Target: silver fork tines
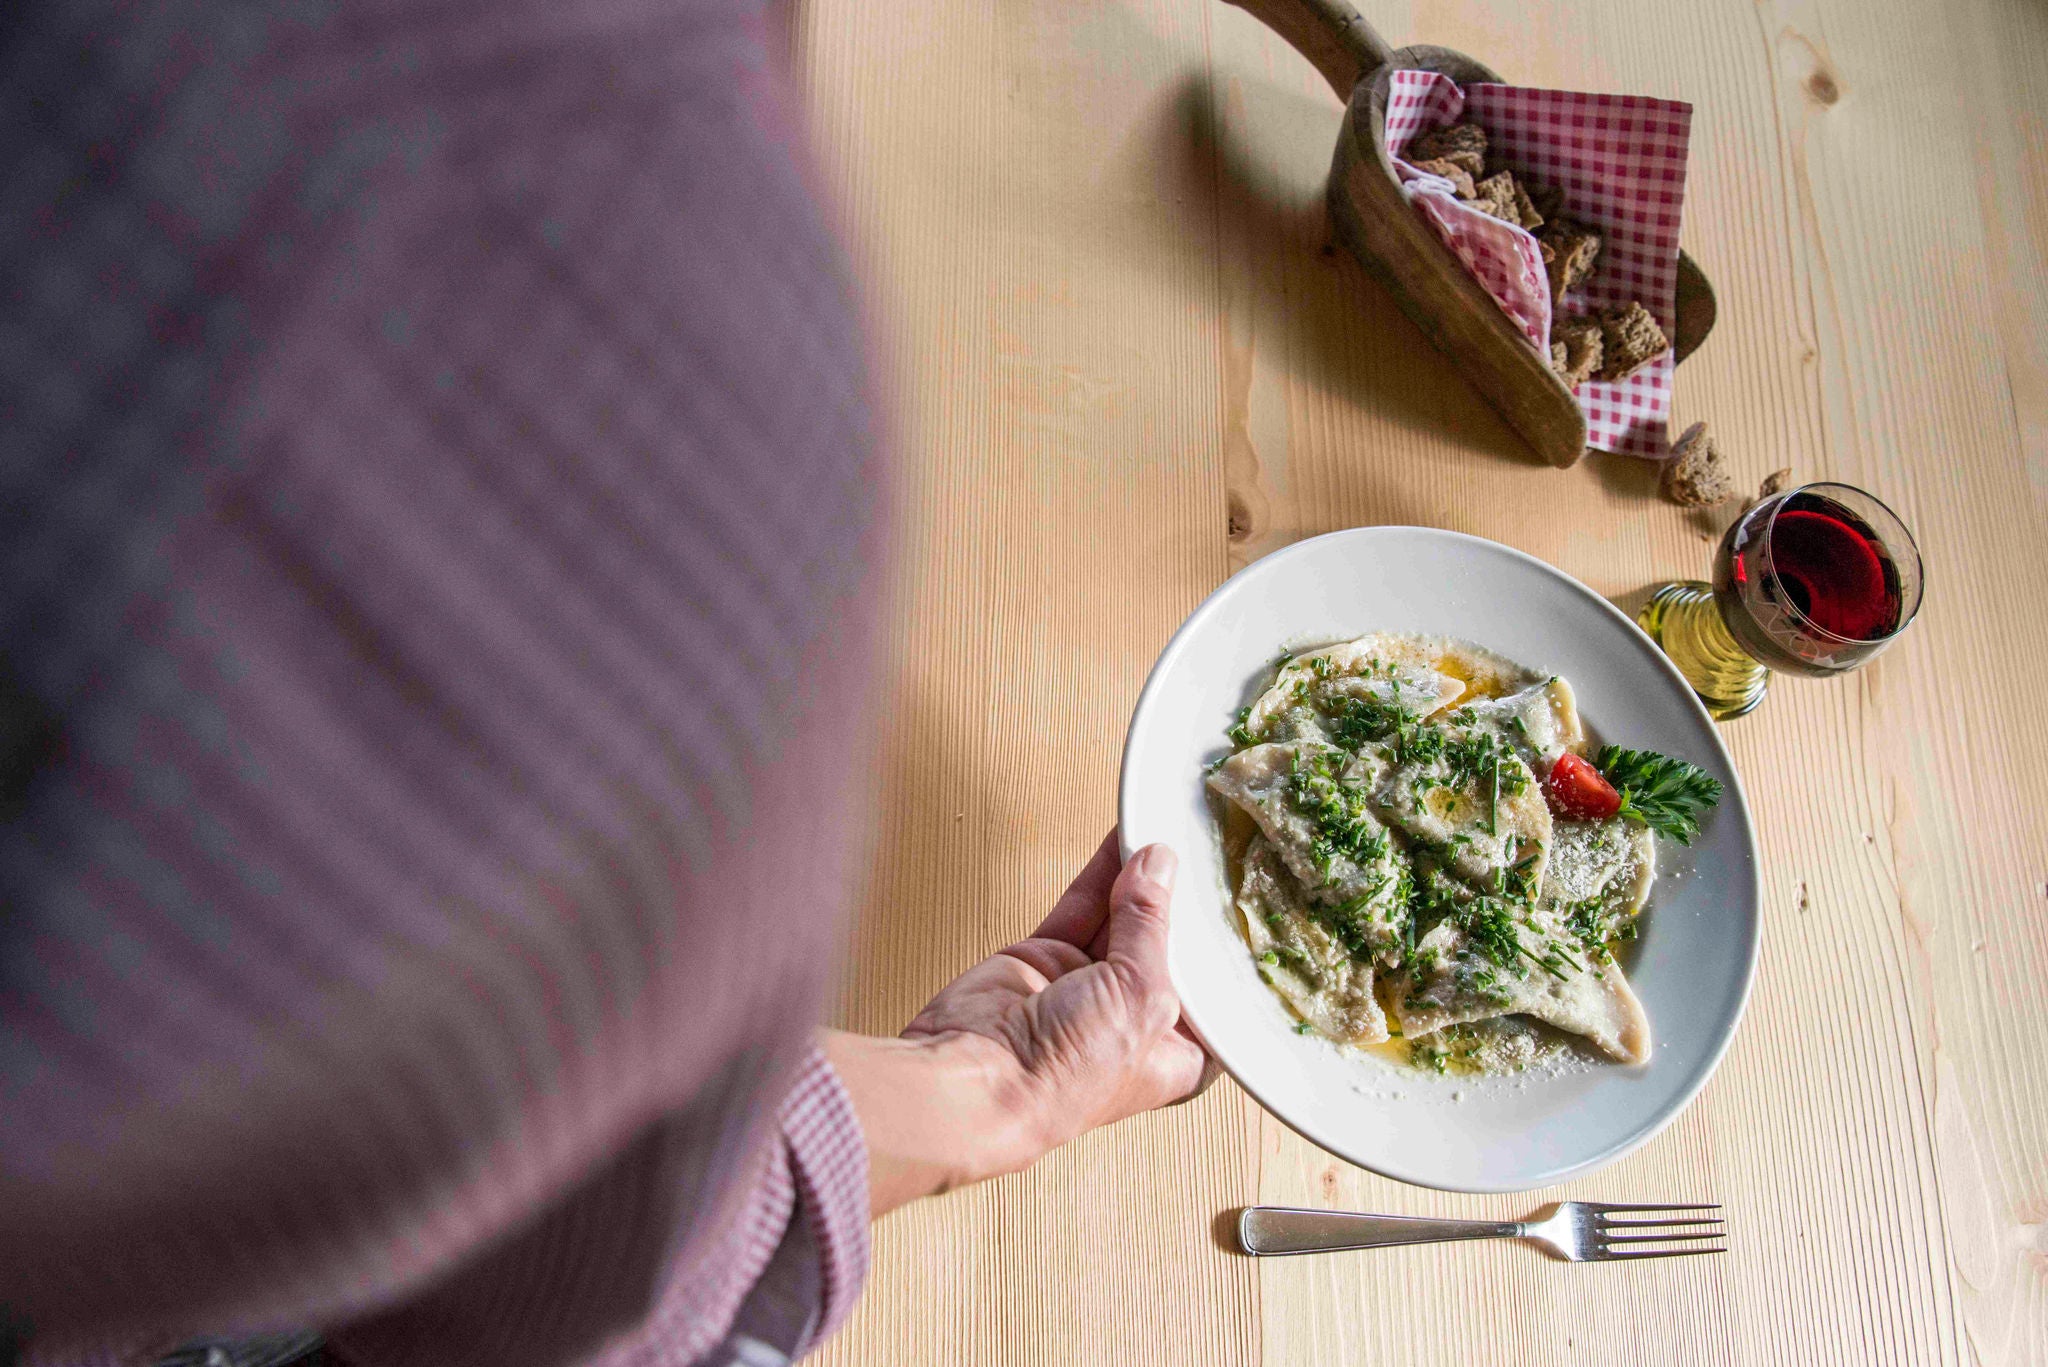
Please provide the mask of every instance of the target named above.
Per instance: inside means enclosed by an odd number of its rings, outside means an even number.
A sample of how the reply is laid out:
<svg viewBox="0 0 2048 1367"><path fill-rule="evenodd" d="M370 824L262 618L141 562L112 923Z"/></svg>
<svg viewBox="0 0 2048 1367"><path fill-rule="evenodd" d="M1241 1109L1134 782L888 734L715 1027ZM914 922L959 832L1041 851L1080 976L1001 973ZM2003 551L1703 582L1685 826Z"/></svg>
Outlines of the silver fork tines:
<svg viewBox="0 0 2048 1367"><path fill-rule="evenodd" d="M1578 1262L1685 1256L1726 1251L1726 1229L1717 1204L1613 1204L1567 1201L1548 1207L1526 1222L1457 1221L1271 1207L1248 1207L1239 1218L1239 1240L1246 1252L1260 1256L1485 1238L1523 1238L1561 1259ZM1633 1215L1667 1215L1666 1219L1624 1219Z"/></svg>
<svg viewBox="0 0 2048 1367"><path fill-rule="evenodd" d="M1718 1215L1718 1204L1647 1204L1564 1202L1545 1219L1529 1222L1524 1236L1549 1247L1556 1255L1575 1261L1616 1260L1636 1258L1685 1256L1726 1251L1725 1223ZM1622 1218L1636 1216L1666 1216L1671 1218Z"/></svg>

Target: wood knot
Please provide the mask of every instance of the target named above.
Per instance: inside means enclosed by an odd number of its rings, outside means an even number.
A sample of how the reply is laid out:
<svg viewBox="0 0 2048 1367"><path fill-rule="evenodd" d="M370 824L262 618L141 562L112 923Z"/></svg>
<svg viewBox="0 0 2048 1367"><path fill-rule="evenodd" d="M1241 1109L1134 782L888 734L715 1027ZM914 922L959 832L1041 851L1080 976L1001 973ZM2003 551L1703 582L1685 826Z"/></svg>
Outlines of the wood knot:
<svg viewBox="0 0 2048 1367"><path fill-rule="evenodd" d="M1227 497L1227 533L1230 543L1240 543L1250 538L1255 529L1252 514L1241 496L1232 491Z"/></svg>
<svg viewBox="0 0 2048 1367"><path fill-rule="evenodd" d="M1839 85L1829 72L1824 69L1813 71L1805 83L1805 88L1810 98L1816 103L1824 107L1831 107L1839 101L1841 94Z"/></svg>

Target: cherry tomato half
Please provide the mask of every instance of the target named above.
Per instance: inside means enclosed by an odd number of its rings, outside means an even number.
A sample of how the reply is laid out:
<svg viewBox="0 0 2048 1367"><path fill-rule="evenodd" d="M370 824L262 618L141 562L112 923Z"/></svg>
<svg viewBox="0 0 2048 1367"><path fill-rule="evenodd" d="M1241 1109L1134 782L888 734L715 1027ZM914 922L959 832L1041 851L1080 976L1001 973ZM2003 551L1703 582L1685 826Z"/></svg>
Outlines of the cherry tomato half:
<svg viewBox="0 0 2048 1367"><path fill-rule="evenodd" d="M1616 815L1621 805L1620 793L1590 762L1578 755L1568 752L1560 756L1544 782L1545 797L1554 815L1569 819L1600 820Z"/></svg>

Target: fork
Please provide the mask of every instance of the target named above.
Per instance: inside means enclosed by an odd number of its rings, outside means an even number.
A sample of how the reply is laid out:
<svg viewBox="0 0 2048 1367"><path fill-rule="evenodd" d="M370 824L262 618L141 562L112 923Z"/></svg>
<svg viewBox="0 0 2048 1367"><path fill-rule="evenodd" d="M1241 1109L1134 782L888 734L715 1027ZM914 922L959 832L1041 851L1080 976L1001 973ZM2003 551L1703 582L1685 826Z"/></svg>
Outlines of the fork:
<svg viewBox="0 0 2048 1367"><path fill-rule="evenodd" d="M1542 1208L1533 1219L1521 1222L1464 1221L1277 1207L1254 1207L1243 1209L1238 1222L1239 1243L1247 1254L1267 1256L1475 1239L1518 1238L1536 1244L1557 1258L1577 1262L1684 1256L1726 1251L1724 1224L1717 1205L1614 1204L1567 1201ZM1640 1219L1644 1215L1673 1216L1667 1219Z"/></svg>

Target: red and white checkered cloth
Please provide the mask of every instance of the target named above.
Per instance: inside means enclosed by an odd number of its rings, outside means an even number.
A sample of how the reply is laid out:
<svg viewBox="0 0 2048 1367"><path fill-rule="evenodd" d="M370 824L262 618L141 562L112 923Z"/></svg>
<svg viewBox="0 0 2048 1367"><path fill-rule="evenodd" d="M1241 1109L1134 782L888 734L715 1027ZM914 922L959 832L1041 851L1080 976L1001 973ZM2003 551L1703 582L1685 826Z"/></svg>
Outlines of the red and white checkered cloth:
<svg viewBox="0 0 2048 1367"><path fill-rule="evenodd" d="M1665 100L1482 84L1462 88L1437 73L1404 69L1393 76L1386 120L1387 147L1410 201L1545 356L1553 307L1575 315L1640 300L1669 336L1674 332L1677 264L1691 105ZM1448 181L1417 170L1400 157L1411 139L1426 130L1467 119L1486 129L1492 150L1531 182L1561 190L1569 217L1600 230L1605 244L1592 277L1555 306L1534 237L1455 198ZM1672 357L1669 353L1620 383L1589 379L1575 393L1587 418L1590 447L1655 458L1668 456Z"/></svg>

